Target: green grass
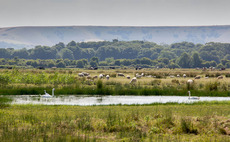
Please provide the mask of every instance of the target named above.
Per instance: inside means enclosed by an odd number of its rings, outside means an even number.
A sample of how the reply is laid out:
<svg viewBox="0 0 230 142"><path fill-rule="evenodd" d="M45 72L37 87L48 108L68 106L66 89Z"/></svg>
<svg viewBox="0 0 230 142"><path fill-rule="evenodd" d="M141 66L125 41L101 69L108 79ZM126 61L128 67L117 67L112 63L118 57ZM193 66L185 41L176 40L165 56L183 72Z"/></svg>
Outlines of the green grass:
<svg viewBox="0 0 230 142"><path fill-rule="evenodd" d="M159 88L136 86L128 86L118 85L120 84L113 86L107 86L103 84L99 86L79 86L71 85L59 87L55 88L55 95L132 95L153 96L161 96L159 95L168 96L188 96L187 90L185 89L183 90L171 87L172 88ZM29 87L21 86L6 86L8 87L0 88L0 95L34 95L43 94L45 89L47 92L51 94L51 91L54 86L37 86L39 87L31 86L33 87L27 86ZM216 91L202 90L191 90L192 95L195 96L211 96L228 97L230 96L230 92L228 91L222 91L214 90Z"/></svg>
<svg viewBox="0 0 230 142"><path fill-rule="evenodd" d="M190 90L194 96L224 96L222 97L230 96L230 86L229 88L230 79L225 77L223 80L217 80L215 77L218 75L227 75L228 71L222 72L215 71L213 72L207 72L195 71L191 69L171 70L145 70L141 71L129 70L87 70L70 69L44 70L43 71L34 69L15 69L11 70L1 69L0 72L0 95L30 95L34 94L36 95L45 93L43 90L47 90L50 94L52 88L55 88L55 94L59 95L72 94L76 95L80 94L99 95L155 95L178 96L188 96L187 91ZM132 77L137 73L141 74L143 71L146 75L161 76L160 79L155 78L143 77L139 79L137 83L133 84L129 84L130 80L124 77L116 77L116 73L121 72ZM102 79L96 79L92 80L85 77L78 77L78 72L89 72L92 76L100 74L98 73L110 74L111 76L110 80ZM203 78L199 80L195 80L191 86L185 82L190 78L199 75L203 76L208 75L213 78L207 79ZM169 78L169 75L176 75L178 74L183 75L185 72L189 78Z"/></svg>
<svg viewBox="0 0 230 142"><path fill-rule="evenodd" d="M56 106L34 105L13 105L0 109L0 141L81 141L230 141L229 133L230 119L230 103L222 101L223 102L208 102L188 104L159 104L130 106Z"/></svg>

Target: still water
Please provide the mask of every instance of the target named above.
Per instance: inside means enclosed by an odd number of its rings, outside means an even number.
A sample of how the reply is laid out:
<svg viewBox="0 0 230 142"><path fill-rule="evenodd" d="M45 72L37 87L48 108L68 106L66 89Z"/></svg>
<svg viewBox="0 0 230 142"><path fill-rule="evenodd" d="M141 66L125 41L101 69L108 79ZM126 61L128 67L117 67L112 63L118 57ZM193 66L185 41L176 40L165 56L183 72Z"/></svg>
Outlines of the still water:
<svg viewBox="0 0 230 142"><path fill-rule="evenodd" d="M13 98L13 104L35 104L56 105L79 105L83 106L90 105L101 105L122 104L141 104L162 103L173 102L184 103L188 103L196 101L219 101L230 100L230 97L201 97L200 100L189 100L187 96L98 96L78 95L65 95L55 96L52 98L41 98L40 96L36 95L12 95L11 98Z"/></svg>

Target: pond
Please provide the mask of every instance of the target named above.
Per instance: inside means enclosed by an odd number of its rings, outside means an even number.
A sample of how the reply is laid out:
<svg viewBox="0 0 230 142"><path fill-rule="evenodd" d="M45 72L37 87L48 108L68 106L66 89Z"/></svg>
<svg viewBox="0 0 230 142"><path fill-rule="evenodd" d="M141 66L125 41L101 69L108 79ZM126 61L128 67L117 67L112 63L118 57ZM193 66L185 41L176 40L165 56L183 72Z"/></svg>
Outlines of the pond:
<svg viewBox="0 0 230 142"><path fill-rule="evenodd" d="M83 106L92 105L103 105L130 104L141 104L162 103L173 102L184 103L188 103L196 101L221 101L230 100L230 97L201 97L200 100L189 100L187 96L99 96L79 95L65 95L55 96L52 98L41 98L40 96L36 95L11 95L8 97L13 98L13 100L12 104L34 104L55 105L79 105Z"/></svg>

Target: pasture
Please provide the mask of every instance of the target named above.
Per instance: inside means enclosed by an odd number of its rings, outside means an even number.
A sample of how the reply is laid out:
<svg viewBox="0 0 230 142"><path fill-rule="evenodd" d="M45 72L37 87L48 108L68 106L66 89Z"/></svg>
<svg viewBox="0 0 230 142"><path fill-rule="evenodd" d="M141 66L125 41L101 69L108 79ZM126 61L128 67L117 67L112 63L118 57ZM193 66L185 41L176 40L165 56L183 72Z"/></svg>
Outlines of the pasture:
<svg viewBox="0 0 230 142"><path fill-rule="evenodd" d="M230 70L218 71L219 70L210 71L205 71L193 69L176 69L172 70L168 69L145 69L139 70L129 69L101 70L103 69L95 70L71 69L48 69L44 70L32 69L14 69L10 70L4 69L0 69L0 95L42 94L44 90L50 90L55 87L55 95L64 94L88 94L95 95L93 94L102 95L172 95L183 96L188 95L187 92L189 89L192 93L192 95L203 96L230 96L229 90L230 90ZM137 77L137 81L130 83L130 82L133 77ZM193 84L187 83L188 79L193 79ZM87 76L79 76L79 73L87 73ZM100 74L104 75L100 80L99 76ZM200 76L200 79L195 79L196 76ZM125 75L123 76L118 76L118 73ZM222 79L218 79L219 75L223 77ZM128 80L127 76L131 77ZM186 77L182 76L186 74Z"/></svg>

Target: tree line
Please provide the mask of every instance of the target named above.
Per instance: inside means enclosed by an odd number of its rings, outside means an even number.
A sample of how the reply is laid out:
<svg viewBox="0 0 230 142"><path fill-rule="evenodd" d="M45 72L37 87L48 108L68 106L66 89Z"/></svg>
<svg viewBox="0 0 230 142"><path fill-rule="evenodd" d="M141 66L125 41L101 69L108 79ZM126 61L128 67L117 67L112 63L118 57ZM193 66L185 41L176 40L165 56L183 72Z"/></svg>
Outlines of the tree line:
<svg viewBox="0 0 230 142"><path fill-rule="evenodd" d="M90 42L83 42L77 43L74 41L72 41L67 44L61 43L61 42L51 47L47 46L36 46L31 49L22 48L24 49L15 50L14 48L0 48L0 65L6 65L29 66L36 67L40 66L49 67L66 67L66 66L82 68L87 67L110 66L126 66L157 67L161 68L165 67L172 68L185 68L208 67L212 66L213 67L224 68L222 67L230 68L230 43L221 43L211 42L204 44L196 44L189 42L184 42L169 44L157 44L153 42L143 41L118 41L116 38L112 41Z"/></svg>

